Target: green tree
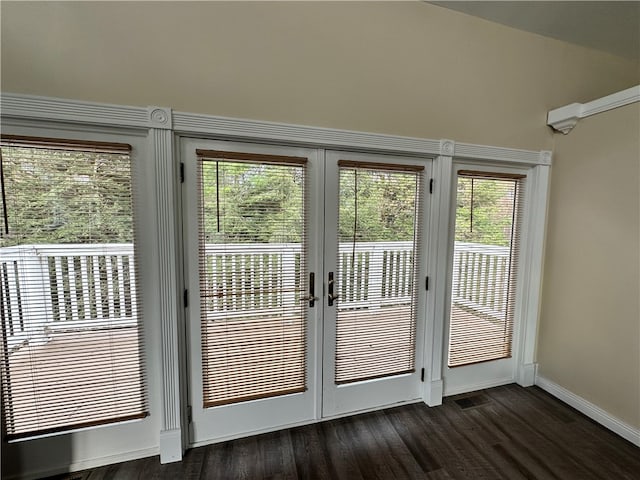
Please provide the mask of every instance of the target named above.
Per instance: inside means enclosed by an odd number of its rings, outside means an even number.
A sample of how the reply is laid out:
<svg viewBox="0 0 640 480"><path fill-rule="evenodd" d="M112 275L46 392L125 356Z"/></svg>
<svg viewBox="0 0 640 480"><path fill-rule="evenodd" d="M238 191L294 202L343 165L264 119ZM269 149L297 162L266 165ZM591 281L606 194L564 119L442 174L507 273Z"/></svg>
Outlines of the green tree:
<svg viewBox="0 0 640 480"><path fill-rule="evenodd" d="M205 161L202 166L203 190L202 204L204 221L205 239L206 243L277 243L300 242L302 237L304 208L303 185L304 179L302 167L234 162Z"/></svg>
<svg viewBox="0 0 640 480"><path fill-rule="evenodd" d="M416 215L416 176L409 174L360 169L346 169L341 171L340 180L339 219L339 236L342 241L351 241L355 235L356 241L370 242L379 241L413 241Z"/></svg>
<svg viewBox="0 0 640 480"><path fill-rule="evenodd" d="M126 154L67 151L26 147L2 147L2 162L6 213L9 233L4 235L0 241L0 246L9 246L23 244L89 243L116 243L133 242L130 156Z"/></svg>
<svg viewBox="0 0 640 480"><path fill-rule="evenodd" d="M510 242L516 190L516 182L512 180L503 180L459 177L457 187L456 224L455 235L456 241L480 243L489 245L508 246Z"/></svg>

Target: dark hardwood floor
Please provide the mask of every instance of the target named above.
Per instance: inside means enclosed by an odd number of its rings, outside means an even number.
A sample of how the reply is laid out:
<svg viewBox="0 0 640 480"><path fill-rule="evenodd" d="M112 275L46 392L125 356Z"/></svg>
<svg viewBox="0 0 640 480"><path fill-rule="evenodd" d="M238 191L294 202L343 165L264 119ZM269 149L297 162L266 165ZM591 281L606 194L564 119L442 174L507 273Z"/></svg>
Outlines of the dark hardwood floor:
<svg viewBox="0 0 640 480"><path fill-rule="evenodd" d="M640 479L640 448L622 439L536 387L523 388L514 384L444 399L442 407L430 408L421 403L393 408L188 450L183 462L161 465L156 457L107 466L53 478L80 480L136 479L343 479L347 480L368 479L580 479Z"/></svg>

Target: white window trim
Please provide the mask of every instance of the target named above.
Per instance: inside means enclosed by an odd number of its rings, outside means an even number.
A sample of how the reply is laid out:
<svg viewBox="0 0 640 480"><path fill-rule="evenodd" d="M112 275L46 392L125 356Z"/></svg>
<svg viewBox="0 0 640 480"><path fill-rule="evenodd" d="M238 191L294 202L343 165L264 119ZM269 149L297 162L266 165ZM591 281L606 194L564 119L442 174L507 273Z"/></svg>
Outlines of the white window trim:
<svg viewBox="0 0 640 480"><path fill-rule="evenodd" d="M535 377L534 357L540 294L542 256L551 152L514 149L456 142L447 139L439 140L397 136L176 112L164 107L134 107L19 94L1 93L0 100L2 107L1 118L3 125L27 125L33 122L52 122L52 126L73 125L75 129L94 131L114 126L148 132L150 140L150 151L155 161L156 220L158 224L160 321L162 378L161 427L159 438L161 463L180 460L186 446L186 378L184 325L185 319L182 303L182 265L180 228L179 159L174 147L176 138L183 136L249 141L366 152L436 157L434 164L434 192L428 199L432 204L427 243L432 288L428 297L424 363L426 376L423 399L431 407L442 402L442 356L446 290L447 257L436 252L447 252L449 220L451 215L450 194L454 159L530 167L528 231L525 248L527 253L525 283L521 314L525 324L518 363L517 381L522 385L532 385Z"/></svg>

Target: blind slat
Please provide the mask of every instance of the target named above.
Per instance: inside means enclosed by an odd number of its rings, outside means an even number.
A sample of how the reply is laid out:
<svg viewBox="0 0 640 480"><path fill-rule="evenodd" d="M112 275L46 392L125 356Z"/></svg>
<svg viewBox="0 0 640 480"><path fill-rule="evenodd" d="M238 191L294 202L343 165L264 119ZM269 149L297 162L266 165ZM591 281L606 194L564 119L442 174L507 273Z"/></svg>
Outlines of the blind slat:
<svg viewBox="0 0 640 480"><path fill-rule="evenodd" d="M102 142L83 140L74 140L55 138L35 137L1 134L0 137L0 145L4 147L21 147L37 149L101 153L129 153L132 149L131 145L111 142Z"/></svg>

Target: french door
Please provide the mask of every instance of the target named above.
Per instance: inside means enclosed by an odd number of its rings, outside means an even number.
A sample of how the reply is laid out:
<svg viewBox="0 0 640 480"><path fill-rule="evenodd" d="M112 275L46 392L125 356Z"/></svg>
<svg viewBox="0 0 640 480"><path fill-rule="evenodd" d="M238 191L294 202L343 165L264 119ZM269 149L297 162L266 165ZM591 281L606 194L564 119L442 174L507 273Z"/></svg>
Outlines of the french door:
<svg viewBox="0 0 640 480"><path fill-rule="evenodd" d="M324 324L323 416L331 416L419 398L422 349L425 283L423 259L422 230L425 214L423 181L430 165L423 160L332 151L326 153L325 232L324 262L327 285Z"/></svg>
<svg viewBox="0 0 640 480"><path fill-rule="evenodd" d="M183 197L186 282L189 291L188 324L189 401L191 408L190 443L195 445L274 429L419 398L423 327L424 282L421 242L424 220L423 183L429 164L424 160L353 154L302 148L190 139L182 139L180 147L184 171Z"/></svg>

